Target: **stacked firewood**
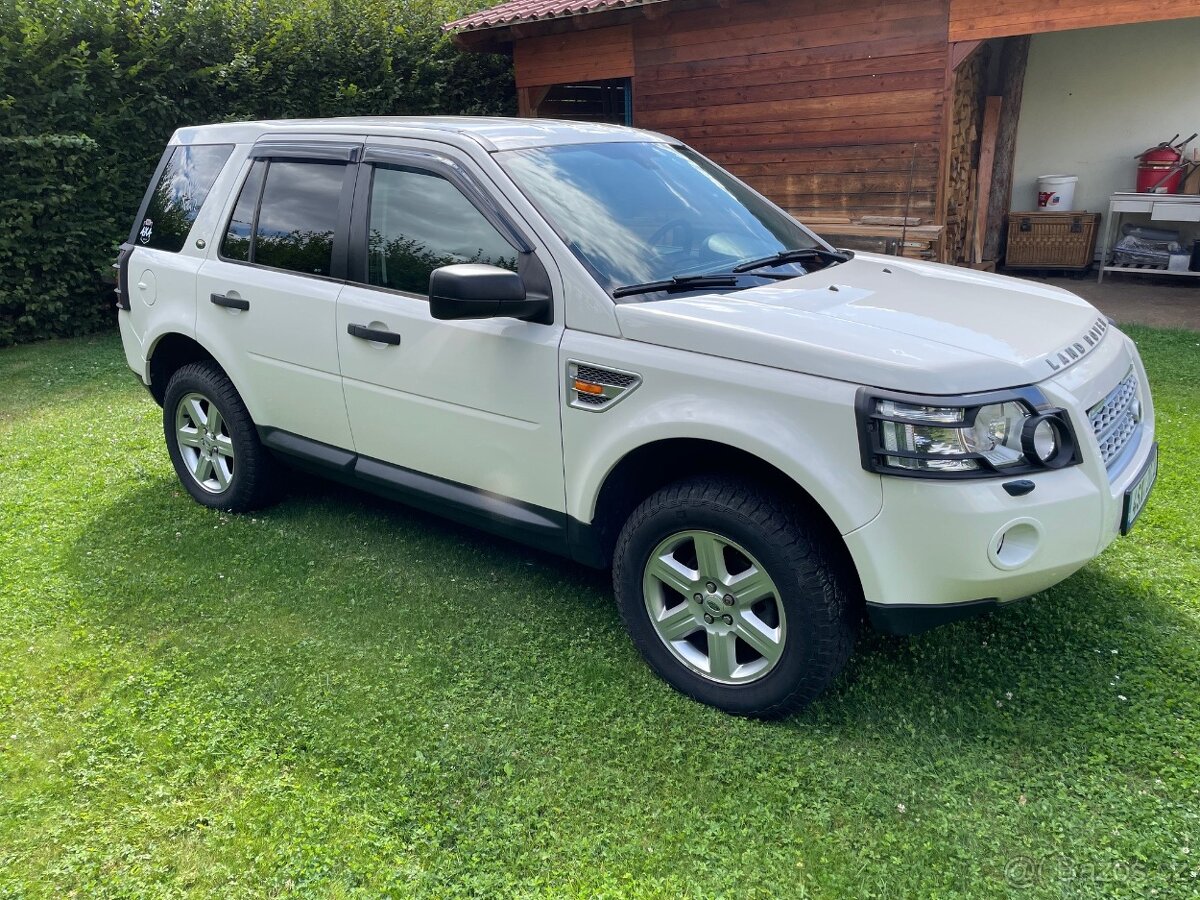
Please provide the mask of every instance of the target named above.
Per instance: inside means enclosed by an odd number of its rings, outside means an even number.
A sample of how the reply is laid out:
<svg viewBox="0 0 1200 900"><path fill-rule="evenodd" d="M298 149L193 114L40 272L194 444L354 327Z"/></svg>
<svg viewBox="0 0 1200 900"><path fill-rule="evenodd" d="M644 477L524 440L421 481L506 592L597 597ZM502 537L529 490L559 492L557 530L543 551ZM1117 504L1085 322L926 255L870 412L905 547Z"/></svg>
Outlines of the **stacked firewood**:
<svg viewBox="0 0 1200 900"><path fill-rule="evenodd" d="M952 101L952 116L953 128L950 138L946 192L946 229L942 247L943 261L956 262L968 259L977 187L979 143L988 61L986 46L965 61L957 72Z"/></svg>

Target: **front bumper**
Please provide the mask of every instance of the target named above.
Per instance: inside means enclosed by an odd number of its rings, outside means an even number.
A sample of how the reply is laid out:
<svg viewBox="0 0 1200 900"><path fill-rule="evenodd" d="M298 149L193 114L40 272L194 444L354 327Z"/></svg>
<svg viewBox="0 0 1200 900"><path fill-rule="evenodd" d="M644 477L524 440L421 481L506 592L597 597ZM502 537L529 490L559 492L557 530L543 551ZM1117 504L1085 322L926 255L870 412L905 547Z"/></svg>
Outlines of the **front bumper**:
<svg viewBox="0 0 1200 900"><path fill-rule="evenodd" d="M1002 488L1009 478L949 482L883 476L883 509L874 520L844 537L857 566L871 621L885 631L913 633L1043 591L1074 573L1101 552L1119 535L1125 492L1141 472L1154 446L1154 415L1144 370L1131 342L1113 328L1104 353L1097 352L1059 376L1038 385L1052 402L1068 410L1084 457L1081 465L1019 477L1035 482L1033 491L1012 497ZM1143 414L1140 427L1112 470L1105 468L1086 412L1132 369L1139 375Z"/></svg>

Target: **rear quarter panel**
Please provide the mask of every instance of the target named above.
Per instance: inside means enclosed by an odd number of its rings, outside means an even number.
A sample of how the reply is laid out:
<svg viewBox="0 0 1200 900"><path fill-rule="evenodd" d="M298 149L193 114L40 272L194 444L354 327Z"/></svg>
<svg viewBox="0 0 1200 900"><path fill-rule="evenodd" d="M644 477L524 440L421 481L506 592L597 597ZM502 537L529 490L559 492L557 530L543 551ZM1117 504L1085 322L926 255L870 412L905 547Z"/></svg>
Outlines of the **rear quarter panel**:
<svg viewBox="0 0 1200 900"><path fill-rule="evenodd" d="M229 193L236 189L249 145L238 145L234 150L212 186L181 250L174 253L140 246L136 242L129 261L130 297L128 328L141 348L141 377L149 384L148 362L158 342L167 334L176 333L196 339L197 272L210 254L214 255L225 225L226 211L232 199ZM139 284L153 284L153 293L139 288Z"/></svg>

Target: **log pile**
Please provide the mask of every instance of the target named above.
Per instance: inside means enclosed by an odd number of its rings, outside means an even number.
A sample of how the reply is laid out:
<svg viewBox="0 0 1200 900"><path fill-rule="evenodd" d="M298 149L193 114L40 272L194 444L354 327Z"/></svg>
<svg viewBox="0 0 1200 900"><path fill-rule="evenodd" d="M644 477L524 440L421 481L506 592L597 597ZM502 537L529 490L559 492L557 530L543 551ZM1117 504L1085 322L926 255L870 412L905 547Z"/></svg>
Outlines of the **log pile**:
<svg viewBox="0 0 1200 900"><path fill-rule="evenodd" d="M946 194L946 231L941 249L943 261L955 263L969 259L971 247L970 227L973 220L982 114L988 64L988 48L983 46L962 63L957 71L953 90L952 113L953 127L950 138Z"/></svg>

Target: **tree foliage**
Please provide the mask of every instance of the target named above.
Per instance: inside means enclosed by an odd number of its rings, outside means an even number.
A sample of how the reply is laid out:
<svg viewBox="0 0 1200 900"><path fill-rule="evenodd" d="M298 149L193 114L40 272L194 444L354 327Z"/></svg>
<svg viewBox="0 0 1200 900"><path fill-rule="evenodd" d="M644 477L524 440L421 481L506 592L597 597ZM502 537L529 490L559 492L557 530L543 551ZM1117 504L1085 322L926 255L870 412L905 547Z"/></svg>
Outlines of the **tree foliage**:
<svg viewBox="0 0 1200 900"><path fill-rule="evenodd" d="M80 332L106 320L111 288L108 263L127 232L155 164L170 134L180 126L225 120L355 115L512 114L515 94L507 58L459 52L441 32L440 24L481 3L461 0L6 0L0 4L0 174L3 181L0 249L0 343ZM24 246L17 245L32 232L55 238Z"/></svg>

